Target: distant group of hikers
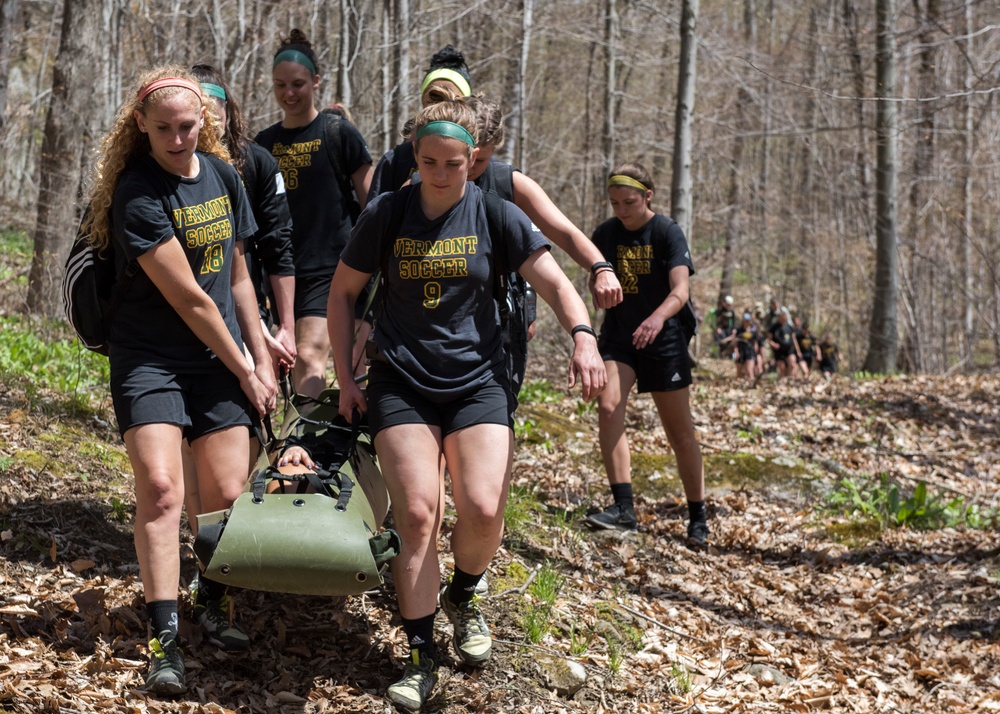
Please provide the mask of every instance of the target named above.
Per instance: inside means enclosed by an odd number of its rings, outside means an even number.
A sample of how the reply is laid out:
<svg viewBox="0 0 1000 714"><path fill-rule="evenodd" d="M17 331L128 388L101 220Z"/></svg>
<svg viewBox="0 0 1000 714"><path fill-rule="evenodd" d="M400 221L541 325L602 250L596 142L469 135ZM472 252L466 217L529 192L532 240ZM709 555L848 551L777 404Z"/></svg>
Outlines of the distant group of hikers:
<svg viewBox="0 0 1000 714"><path fill-rule="evenodd" d="M778 379L786 377L807 380L817 368L827 381L837 372L839 350L830 333L826 332L818 342L814 336L808 322L799 315L791 316L792 311L776 298L769 299L767 310L760 301L752 308L746 308L739 317L734 308L735 300L730 294L720 297L717 306L706 315L706 324L712 330L713 346L719 357L735 361L737 378L743 378L755 385L765 373L776 371Z"/></svg>
<svg viewBox="0 0 1000 714"><path fill-rule="evenodd" d="M537 183L495 157L504 135L500 103L475 94L462 53L449 46L435 55L421 85L421 110L403 129L404 140L373 166L366 143L342 107L322 111L315 106L322 75L317 54L304 34L294 29L273 56L272 82L282 119L250 140L240 107L222 73L208 65L160 67L143 73L119 110L96 164L86 227L95 246L114 250L121 292L110 330L111 393L118 423L135 475L135 541L151 636L147 690L162 695L181 695L188 686L178 639L181 517L228 509L245 487L251 430L276 405L278 367L291 368L297 393L313 398L327 386L326 369L332 349L343 417L365 413L391 500L393 522L403 546L391 565L401 621L409 646L404 672L387 690L389 700L408 711L423 707L438 678L433 622L440 606L454 627L454 646L462 663L482 667L491 656L493 641L476 592L500 545L512 462L514 413L523 363L510 372L497 284L501 273L517 271L550 306L572 342L567 383L598 404L600 448L615 503L586 518L592 528L634 530L638 527L631 483L625 408L632 388L652 395L677 462L688 504L687 543L703 548L708 538L702 459L690 410L691 363L678 315L689 301L689 277L694 271L685 237L676 223L653 211L654 180L640 163L621 163L607 177L607 194L614 217L597 227L591 241L556 207ZM228 650L246 650L251 641L235 619L226 587L202 575L193 585L193 614L209 640ZM589 274L594 306L607 311L598 336L586 306L553 257L549 238ZM457 516L451 538L455 569L442 593L438 550L445 473L450 481ZM281 458L309 466L309 454L299 449ZM728 333L719 345L741 344ZM366 390L354 380L367 372Z"/></svg>

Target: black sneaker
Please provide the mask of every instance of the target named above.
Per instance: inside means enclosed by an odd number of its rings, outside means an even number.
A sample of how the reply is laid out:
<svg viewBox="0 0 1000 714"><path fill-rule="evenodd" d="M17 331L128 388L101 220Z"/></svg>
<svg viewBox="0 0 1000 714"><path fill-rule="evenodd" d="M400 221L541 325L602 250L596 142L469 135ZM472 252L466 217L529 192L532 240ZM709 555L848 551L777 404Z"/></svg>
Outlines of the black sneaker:
<svg viewBox="0 0 1000 714"><path fill-rule="evenodd" d="M637 521L634 510L616 503L603 511L589 515L585 518L585 522L594 529L612 530L637 531Z"/></svg>
<svg viewBox="0 0 1000 714"><path fill-rule="evenodd" d="M687 538L689 545L701 548L707 547L710 530L706 522L702 521L695 521L689 523L687 531Z"/></svg>
<svg viewBox="0 0 1000 714"><path fill-rule="evenodd" d="M248 636L231 617L230 610L231 598L227 595L218 600L198 603L196 590L194 612L196 621L201 625L209 641L228 651L247 651L250 647L250 641Z"/></svg>
<svg viewBox="0 0 1000 714"><path fill-rule="evenodd" d="M411 662L405 667L403 677L387 688L387 698L398 707L411 711L418 711L426 701L431 691L437 682L438 678L433 659L427 658L421 659L419 650L411 650Z"/></svg>
<svg viewBox="0 0 1000 714"><path fill-rule="evenodd" d="M150 668L145 680L145 689L155 694L172 696L181 694L186 691L185 675L183 657L177 644L175 636L169 631L164 631L149 641L150 657Z"/></svg>

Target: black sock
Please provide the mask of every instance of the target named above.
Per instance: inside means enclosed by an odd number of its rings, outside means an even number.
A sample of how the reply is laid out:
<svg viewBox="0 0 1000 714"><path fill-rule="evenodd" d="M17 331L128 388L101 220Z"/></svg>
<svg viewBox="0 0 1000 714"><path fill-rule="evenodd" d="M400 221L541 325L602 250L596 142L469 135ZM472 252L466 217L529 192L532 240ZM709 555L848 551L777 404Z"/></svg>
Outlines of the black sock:
<svg viewBox="0 0 1000 714"><path fill-rule="evenodd" d="M433 628L436 612L429 615L415 619L402 618L403 629L407 637L410 648L419 652L420 660L430 659L436 663L437 660Z"/></svg>
<svg viewBox="0 0 1000 714"><path fill-rule="evenodd" d="M475 589L482 577L483 573L476 575L467 573L456 566L451 584L448 591L450 602L455 605L459 605L471 601L475 594Z"/></svg>
<svg viewBox="0 0 1000 714"><path fill-rule="evenodd" d="M692 501L688 500L689 521L693 523L696 522L706 522L705 501Z"/></svg>
<svg viewBox="0 0 1000 714"><path fill-rule="evenodd" d="M611 490L613 497L615 503L634 511L634 506L632 485L629 481L628 483L611 484Z"/></svg>
<svg viewBox="0 0 1000 714"><path fill-rule="evenodd" d="M202 605L209 602L218 602L227 594L227 585L210 579L202 573L199 578L199 584L196 599L196 604Z"/></svg>
<svg viewBox="0 0 1000 714"><path fill-rule="evenodd" d="M159 638L164 631L169 632L173 638L177 638L178 628L178 601L174 599L153 601L146 604L147 613L153 637Z"/></svg>

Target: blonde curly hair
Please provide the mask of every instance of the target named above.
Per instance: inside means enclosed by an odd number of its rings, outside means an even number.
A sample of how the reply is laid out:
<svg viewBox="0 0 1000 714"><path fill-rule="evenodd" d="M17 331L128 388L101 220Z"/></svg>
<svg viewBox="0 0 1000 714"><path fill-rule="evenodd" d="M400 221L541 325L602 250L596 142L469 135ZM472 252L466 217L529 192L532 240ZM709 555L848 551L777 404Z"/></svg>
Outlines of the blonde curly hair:
<svg viewBox="0 0 1000 714"><path fill-rule="evenodd" d="M89 230L89 243L100 251L107 248L111 240L109 214L118 180L131 160L152 150L148 135L140 132L133 113L137 111L145 115L148 110L180 92L190 91L180 87L165 87L155 90L140 102L139 96L142 89L154 81L165 78L183 78L198 85L198 81L183 67L175 65L158 67L143 73L128 93L116 116L113 126L103 139L94 168L90 194L90 209L84 221L84 230ZM229 162L230 155L218 137L218 120L213 111L204 111L204 124L199 132L197 150L204 153L210 153ZM203 109L208 106L203 95L198 98Z"/></svg>

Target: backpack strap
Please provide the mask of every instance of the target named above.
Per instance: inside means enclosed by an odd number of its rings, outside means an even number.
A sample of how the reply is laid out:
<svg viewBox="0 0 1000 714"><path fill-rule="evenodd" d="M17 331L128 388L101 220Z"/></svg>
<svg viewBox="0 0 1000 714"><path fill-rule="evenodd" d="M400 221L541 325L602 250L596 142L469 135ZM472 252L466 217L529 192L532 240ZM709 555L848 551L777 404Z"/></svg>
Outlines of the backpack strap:
<svg viewBox="0 0 1000 714"><path fill-rule="evenodd" d="M482 193L487 220L488 229L495 259L494 271L495 275L495 293L498 303L506 307L506 294L512 277L506 239L507 229L506 199L495 191L485 189Z"/></svg>
<svg viewBox="0 0 1000 714"><path fill-rule="evenodd" d="M668 239L668 233L670 228L677 223L671 218L658 213L653 219L654 223L652 235L652 239L654 258L665 270L668 265L667 256L669 252ZM675 316L688 342L698 331L697 318L689 297L688 301L681 308Z"/></svg>
<svg viewBox="0 0 1000 714"><path fill-rule="evenodd" d="M343 197L350 207L352 223L354 223L361 212L353 193L354 188L350 178L344 170L340 154L340 129L342 121L341 116L328 112L321 112L323 124L324 139L327 149L327 153L332 166Z"/></svg>

